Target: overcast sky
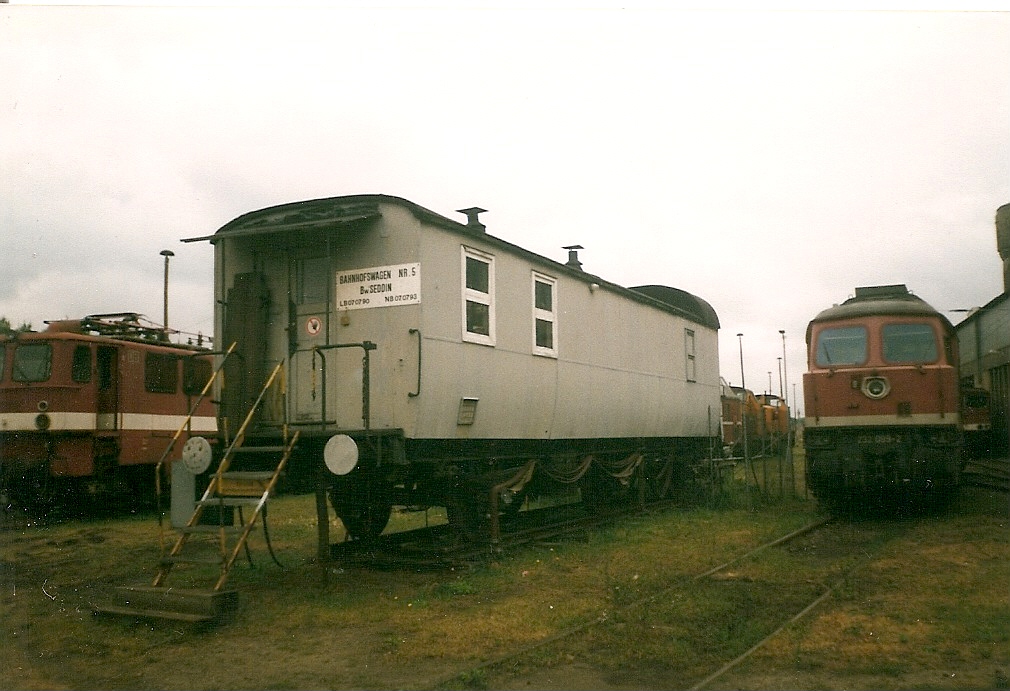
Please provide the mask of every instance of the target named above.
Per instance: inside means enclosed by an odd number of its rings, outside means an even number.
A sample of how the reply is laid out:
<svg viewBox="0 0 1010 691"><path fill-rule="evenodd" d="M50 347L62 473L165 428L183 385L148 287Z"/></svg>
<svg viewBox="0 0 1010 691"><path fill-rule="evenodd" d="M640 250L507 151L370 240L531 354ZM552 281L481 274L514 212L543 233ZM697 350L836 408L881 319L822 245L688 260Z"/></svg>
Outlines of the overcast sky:
<svg viewBox="0 0 1010 691"><path fill-rule="evenodd" d="M664 3L539 4L497 10L465 3L400 3L385 9L233 3L205 6L58 6L13 1L0 7L0 314L15 324L130 310L162 322L163 249L170 249L170 327L212 332L212 246L179 240L208 235L244 212L293 201L358 193L394 194L461 222L457 209L480 205L489 233L555 260L566 261L565 245L581 244L584 269L623 286L665 283L710 301L720 317L721 374L739 385L741 341L748 389L778 393L784 329L789 399L802 391L805 325L817 312L852 295L856 286L901 283L942 311L982 306L1004 290L993 221L997 207L1010 201L1010 14L977 4L977 10L811 11L656 9Z"/></svg>

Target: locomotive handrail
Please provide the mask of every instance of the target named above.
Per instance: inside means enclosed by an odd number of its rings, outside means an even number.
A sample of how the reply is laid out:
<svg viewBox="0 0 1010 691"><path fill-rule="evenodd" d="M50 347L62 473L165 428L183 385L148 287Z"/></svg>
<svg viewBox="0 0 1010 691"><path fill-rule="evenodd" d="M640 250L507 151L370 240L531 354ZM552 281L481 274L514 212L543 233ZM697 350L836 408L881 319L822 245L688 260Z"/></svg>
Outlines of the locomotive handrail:
<svg viewBox="0 0 1010 691"><path fill-rule="evenodd" d="M162 525L161 488L161 471L165 461L184 430L191 425L192 418L197 408L206 396L223 367L226 360L232 353L238 344L234 341L222 354L223 356L193 403L183 422L175 433L155 466L155 476L156 496L159 530ZM191 357L198 355L206 355L203 353L194 353Z"/></svg>
<svg viewBox="0 0 1010 691"><path fill-rule="evenodd" d="M417 373L417 384L415 392L408 392L408 397L412 398L420 395L421 387L421 369L422 347L422 335L419 329L412 328L408 330L410 334L416 334L418 342L418 356L417 360L418 364Z"/></svg>

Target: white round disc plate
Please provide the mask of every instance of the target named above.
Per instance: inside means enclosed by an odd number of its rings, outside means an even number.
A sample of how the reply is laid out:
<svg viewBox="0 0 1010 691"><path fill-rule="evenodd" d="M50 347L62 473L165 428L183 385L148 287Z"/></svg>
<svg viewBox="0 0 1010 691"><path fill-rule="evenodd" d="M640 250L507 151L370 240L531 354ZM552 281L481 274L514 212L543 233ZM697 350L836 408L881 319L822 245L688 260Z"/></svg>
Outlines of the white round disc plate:
<svg viewBox="0 0 1010 691"><path fill-rule="evenodd" d="M331 437L327 442L324 448L324 460L327 467L331 472L337 475L345 475L352 471L358 462L358 448L356 442L349 436L342 434L338 434Z"/></svg>
<svg viewBox="0 0 1010 691"><path fill-rule="evenodd" d="M205 472L209 468L212 458L212 453L210 445L206 438L200 437L190 437L183 446L182 455L182 460L186 468L195 475Z"/></svg>

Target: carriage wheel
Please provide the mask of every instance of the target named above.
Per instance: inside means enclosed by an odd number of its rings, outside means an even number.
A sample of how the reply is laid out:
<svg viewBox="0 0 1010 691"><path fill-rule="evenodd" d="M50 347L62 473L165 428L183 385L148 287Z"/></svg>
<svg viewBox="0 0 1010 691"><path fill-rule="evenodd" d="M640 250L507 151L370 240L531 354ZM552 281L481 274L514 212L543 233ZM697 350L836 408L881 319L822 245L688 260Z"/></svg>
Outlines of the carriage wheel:
<svg viewBox="0 0 1010 691"><path fill-rule="evenodd" d="M357 481L345 482L331 486L329 493L330 501L335 513L341 520L350 539L368 540L378 537L387 526L392 510L392 503L388 489L381 481L370 478L364 478Z"/></svg>
<svg viewBox="0 0 1010 691"><path fill-rule="evenodd" d="M482 541L487 541L490 537L490 527L488 513L488 503L486 499L486 492L471 491L461 488L455 492L447 499L446 508L447 519L450 525L460 539L468 543L478 543Z"/></svg>
<svg viewBox="0 0 1010 691"><path fill-rule="evenodd" d="M592 470L582 478L579 487L582 501L587 510L597 509L612 510L617 506L626 503L631 491L631 483L623 484L618 480L604 472Z"/></svg>
<svg viewBox="0 0 1010 691"><path fill-rule="evenodd" d="M343 503L339 509L334 503L334 510L343 523L348 536L352 539L364 540L373 539L379 536L385 528L391 515L392 507L388 502L380 505L370 504L351 506ZM331 494L331 503L333 503L333 498Z"/></svg>

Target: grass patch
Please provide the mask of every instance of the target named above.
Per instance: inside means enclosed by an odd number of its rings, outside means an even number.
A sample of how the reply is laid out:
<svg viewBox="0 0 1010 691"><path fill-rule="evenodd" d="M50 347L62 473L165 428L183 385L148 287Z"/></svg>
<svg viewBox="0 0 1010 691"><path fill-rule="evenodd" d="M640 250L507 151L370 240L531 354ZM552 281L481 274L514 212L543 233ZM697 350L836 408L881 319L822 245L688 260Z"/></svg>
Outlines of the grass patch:
<svg viewBox="0 0 1010 691"><path fill-rule="evenodd" d="M1007 667L1010 614L1004 587L1010 576L1005 520L980 511L902 524L900 541L872 524L850 524L831 542L815 537L747 559L737 559L765 541L793 531L820 516L815 503L796 496L758 503L727 485L724 504L636 515L579 539L507 551L492 563L436 572L372 571L316 562L314 497L283 496L270 503L270 544L283 568L271 561L261 530L252 541L253 565L241 558L228 582L241 592L237 620L224 627L201 627L91 616L90 604L106 587L148 581L158 557L157 524L152 516L35 527L0 535L0 610L7 634L0 652L0 687L16 689L415 688L450 677L444 688L498 688L517 675L571 664L617 677L634 669L639 687L669 687L671 680L696 681L754 644L838 576L841 558L862 548L878 556L815 615L771 641L748 665L762 663L864 689L863 678L885 679L883 688L931 687L932 678L909 679L918 670L943 669L990 686ZM575 629L581 632L498 666L484 667L485 663ZM395 525L423 525L443 518L415 513L393 515ZM696 575L726 562L734 562L718 579L694 580ZM332 520L331 539L341 540L340 521ZM787 680L762 686L801 688Z"/></svg>

